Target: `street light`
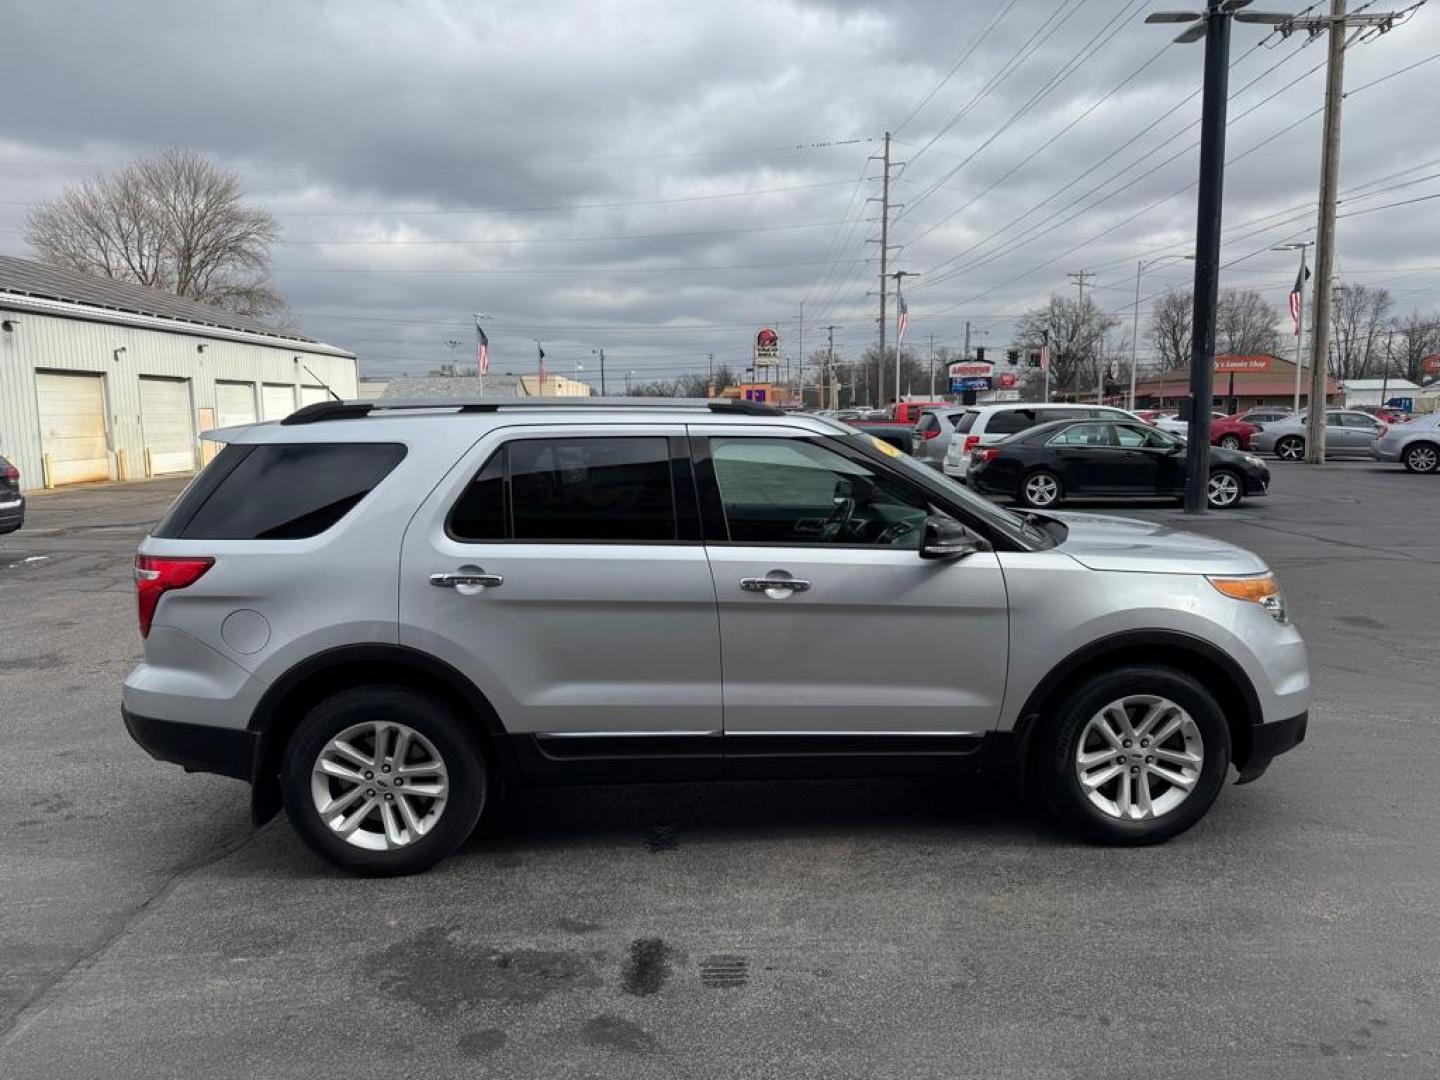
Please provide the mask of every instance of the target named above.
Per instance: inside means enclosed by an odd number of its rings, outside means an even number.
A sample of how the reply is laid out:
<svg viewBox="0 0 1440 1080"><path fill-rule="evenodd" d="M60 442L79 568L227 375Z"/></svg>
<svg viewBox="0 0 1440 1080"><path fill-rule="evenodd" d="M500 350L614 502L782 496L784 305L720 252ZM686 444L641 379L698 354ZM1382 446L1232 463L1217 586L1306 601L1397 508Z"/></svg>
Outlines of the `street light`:
<svg viewBox="0 0 1440 1080"><path fill-rule="evenodd" d="M1300 411L1300 403L1302 380L1301 376L1302 360L1303 319L1299 313L1295 315L1296 332L1296 350L1293 410L1297 417ZM1300 270L1297 279L1297 288L1300 294L1297 312L1303 312L1303 299L1304 285L1307 274L1305 260L1305 253L1307 248L1314 245L1313 241L1287 243L1274 247L1270 251L1281 252L1299 250L1301 254Z"/></svg>
<svg viewBox="0 0 1440 1080"><path fill-rule="evenodd" d="M1164 255L1148 260L1142 260L1137 263L1136 288L1136 295L1132 329L1132 360L1129 386L1128 409L1133 412L1135 408L1138 352L1138 323L1141 275L1144 269L1155 266L1162 262L1172 259L1194 260L1194 255Z"/></svg>
<svg viewBox="0 0 1440 1080"><path fill-rule="evenodd" d="M1251 0L1209 0L1203 12L1153 12L1144 19L1148 23L1192 23L1174 40L1178 43L1205 41L1194 280L1190 387L1191 407L1188 429L1185 513L1202 514L1207 510L1211 416L1214 376L1215 322L1221 237L1230 32L1233 14Z"/></svg>
<svg viewBox="0 0 1440 1080"><path fill-rule="evenodd" d="M600 393L602 397L606 394L605 372L605 355L603 347L591 349L592 355L598 355L599 360L600 382Z"/></svg>

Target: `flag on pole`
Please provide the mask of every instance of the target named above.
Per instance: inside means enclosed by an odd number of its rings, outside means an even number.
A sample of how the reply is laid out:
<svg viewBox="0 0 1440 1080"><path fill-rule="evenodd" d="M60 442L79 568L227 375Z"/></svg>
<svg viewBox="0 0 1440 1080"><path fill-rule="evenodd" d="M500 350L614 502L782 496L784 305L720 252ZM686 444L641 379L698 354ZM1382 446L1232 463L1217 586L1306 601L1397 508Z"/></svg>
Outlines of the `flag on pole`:
<svg viewBox="0 0 1440 1080"><path fill-rule="evenodd" d="M897 329L897 353L903 340L908 321L908 305L902 295L898 300Z"/></svg>
<svg viewBox="0 0 1440 1080"><path fill-rule="evenodd" d="M490 365L488 346L488 338L484 332L478 319L476 319L475 326L477 337L476 354L478 375L483 376L489 373Z"/></svg>
<svg viewBox="0 0 1440 1080"><path fill-rule="evenodd" d="M537 339L539 381L542 395L547 378L545 359L546 354Z"/></svg>
<svg viewBox="0 0 1440 1080"><path fill-rule="evenodd" d="M1303 290L1305 281L1311 276L1305 261L1305 250L1301 248L1301 262L1296 281L1288 297L1288 308L1294 327L1293 332L1297 337L1301 334L1302 323Z"/></svg>

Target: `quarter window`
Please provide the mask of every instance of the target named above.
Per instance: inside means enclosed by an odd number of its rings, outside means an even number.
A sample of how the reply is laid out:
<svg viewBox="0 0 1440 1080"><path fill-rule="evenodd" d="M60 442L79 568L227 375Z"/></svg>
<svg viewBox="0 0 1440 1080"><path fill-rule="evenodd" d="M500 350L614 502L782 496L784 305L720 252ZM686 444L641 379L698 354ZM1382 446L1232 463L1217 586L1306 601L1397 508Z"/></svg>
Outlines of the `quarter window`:
<svg viewBox="0 0 1440 1080"><path fill-rule="evenodd" d="M991 415L985 428L987 434L1011 434L1026 430L1038 422L1035 412L1031 410L1010 409L998 411ZM1054 418L1060 418L1061 414L1057 413Z"/></svg>
<svg viewBox="0 0 1440 1080"><path fill-rule="evenodd" d="M897 479L820 445L800 439L737 438L718 437L711 440L711 458L730 540L736 543L869 545L919 549L928 500Z"/></svg>

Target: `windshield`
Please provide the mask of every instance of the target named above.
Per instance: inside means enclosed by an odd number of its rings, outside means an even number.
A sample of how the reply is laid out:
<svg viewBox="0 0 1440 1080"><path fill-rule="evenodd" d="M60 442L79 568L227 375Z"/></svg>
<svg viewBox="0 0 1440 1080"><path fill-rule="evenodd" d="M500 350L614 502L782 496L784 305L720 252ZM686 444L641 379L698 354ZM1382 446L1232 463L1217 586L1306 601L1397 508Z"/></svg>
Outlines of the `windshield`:
<svg viewBox="0 0 1440 1080"><path fill-rule="evenodd" d="M1016 513L993 503L940 472L916 462L912 457L865 433L857 430L841 438L870 456L882 453L890 464L922 487L941 495L949 501L959 504L977 517L1030 547L1049 548L1057 540L1028 516Z"/></svg>

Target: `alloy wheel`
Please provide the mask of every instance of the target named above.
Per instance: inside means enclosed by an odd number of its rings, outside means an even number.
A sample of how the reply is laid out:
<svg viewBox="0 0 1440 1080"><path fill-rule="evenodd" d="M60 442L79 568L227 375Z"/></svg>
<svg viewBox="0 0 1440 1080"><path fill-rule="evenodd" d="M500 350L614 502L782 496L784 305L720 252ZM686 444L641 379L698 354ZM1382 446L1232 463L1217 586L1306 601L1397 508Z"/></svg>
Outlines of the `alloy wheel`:
<svg viewBox="0 0 1440 1080"><path fill-rule="evenodd" d="M1409 449L1405 456L1405 462L1408 468L1416 472L1427 473L1435 470L1440 461L1436 448L1427 444L1420 444Z"/></svg>
<svg viewBox="0 0 1440 1080"><path fill-rule="evenodd" d="M1207 488L1207 499L1212 507L1220 508L1229 507L1238 501L1241 494L1239 481L1234 474L1227 472L1218 472L1210 477Z"/></svg>
<svg viewBox="0 0 1440 1080"><path fill-rule="evenodd" d="M1238 437L1234 435L1225 435L1219 441L1219 445L1223 448L1235 450L1240 449L1240 441Z"/></svg>
<svg viewBox="0 0 1440 1080"><path fill-rule="evenodd" d="M369 850L382 851L410 846L432 830L443 812L450 792L446 765L433 744L415 729L397 722L374 722L351 726L330 739L318 756L312 769L311 792L315 810L328 828L351 845Z"/></svg>
<svg viewBox="0 0 1440 1080"><path fill-rule="evenodd" d="M1042 473L1031 476L1025 481L1024 492L1027 501L1034 506L1047 506L1055 502L1059 495L1059 485L1055 478L1047 474Z"/></svg>
<svg viewBox="0 0 1440 1080"><path fill-rule="evenodd" d="M1280 441L1276 448L1277 455L1280 459L1288 461L1300 461L1304 455L1304 446L1303 441L1297 438L1288 438Z"/></svg>
<svg viewBox="0 0 1440 1080"><path fill-rule="evenodd" d="M1087 723L1076 744L1074 771L1087 800L1108 817L1128 821L1148 820L1169 813L1186 800L1199 782L1204 760L1204 744L1194 719L1177 703L1157 695L1135 694L1120 698L1103 707Z"/></svg>

